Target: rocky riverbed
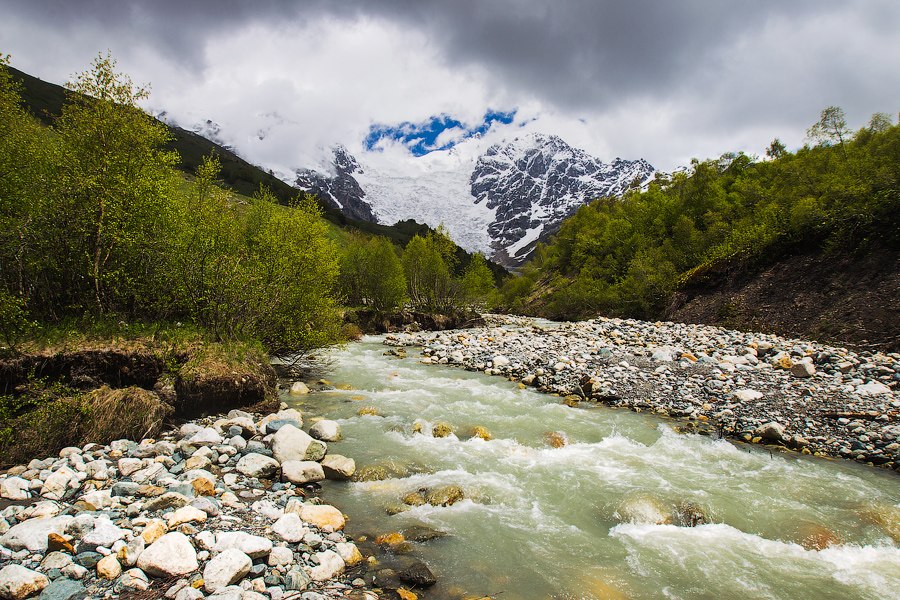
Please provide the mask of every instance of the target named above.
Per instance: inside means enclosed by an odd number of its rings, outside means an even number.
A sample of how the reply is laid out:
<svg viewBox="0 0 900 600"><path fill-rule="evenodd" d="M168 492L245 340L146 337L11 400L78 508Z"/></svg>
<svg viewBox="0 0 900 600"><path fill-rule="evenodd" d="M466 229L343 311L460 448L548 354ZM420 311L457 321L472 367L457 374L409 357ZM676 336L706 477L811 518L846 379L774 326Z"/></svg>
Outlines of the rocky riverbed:
<svg viewBox="0 0 900 600"><path fill-rule="evenodd" d="M327 442L341 437L335 422L320 420L305 432L301 412L283 406L280 412L264 416L234 410L223 416L195 421L153 439L115 441L105 446L94 444L64 449L57 455L12 468L0 477L0 595L13 600L33 596L53 600L85 598L141 598L259 600L352 598L358 600L378 598L357 574L366 563L357 546L344 535L345 516L335 507L323 504L311 493L325 478L348 479L355 470L354 460L327 452ZM305 385L295 384L295 392L304 393Z"/></svg>
<svg viewBox="0 0 900 600"><path fill-rule="evenodd" d="M900 396L895 392L900 381L900 355L853 351L812 342L699 325L602 318L574 323L552 323L517 317L490 315L487 327L454 331L388 335L384 343L397 347L422 346L422 362L457 365L514 380L548 393L558 394L573 407L593 402L685 419L679 429L790 448L806 454L850 459L900 471Z"/></svg>

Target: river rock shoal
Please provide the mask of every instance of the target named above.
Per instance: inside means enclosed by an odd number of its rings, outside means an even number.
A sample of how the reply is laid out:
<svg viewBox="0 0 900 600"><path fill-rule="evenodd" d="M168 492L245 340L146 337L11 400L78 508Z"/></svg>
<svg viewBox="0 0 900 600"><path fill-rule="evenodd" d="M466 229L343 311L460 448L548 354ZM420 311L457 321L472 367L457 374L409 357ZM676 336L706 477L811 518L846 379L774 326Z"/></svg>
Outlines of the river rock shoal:
<svg viewBox="0 0 900 600"><path fill-rule="evenodd" d="M561 396L572 406L595 402L684 419L680 429L757 443L785 446L806 454L845 458L900 471L900 366L900 355L850 350L812 342L701 325L604 318L572 323L555 323L514 316L486 315L486 327L464 330L387 335L385 344L393 346L421 346L424 363L455 365L496 375Z"/></svg>
<svg viewBox="0 0 900 600"><path fill-rule="evenodd" d="M365 561L358 548L342 531L346 520L340 511L303 491L325 477L320 462L324 457L339 458L345 467L353 460L327 453L327 445L304 432L301 412L283 406L280 412L266 416L237 411L188 423L155 439L113 441L110 445L90 444L62 449L58 455L11 468L0 479L0 598L20 599L40 594L40 598L59 599L131 597L193 600L205 597L230 600L337 599L371 600L379 597L351 572Z"/></svg>

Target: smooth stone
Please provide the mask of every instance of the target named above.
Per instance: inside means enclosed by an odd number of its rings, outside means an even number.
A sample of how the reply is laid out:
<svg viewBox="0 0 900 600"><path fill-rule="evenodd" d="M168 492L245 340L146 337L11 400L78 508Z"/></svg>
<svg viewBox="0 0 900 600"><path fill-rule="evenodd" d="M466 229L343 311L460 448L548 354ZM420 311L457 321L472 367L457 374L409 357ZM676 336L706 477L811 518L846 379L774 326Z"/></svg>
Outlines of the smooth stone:
<svg viewBox="0 0 900 600"><path fill-rule="evenodd" d="M356 471L356 465L354 459L337 454L327 454L320 463L326 479L343 481L351 478Z"/></svg>
<svg viewBox="0 0 900 600"><path fill-rule="evenodd" d="M189 504L189 498L177 492L167 492L146 502L143 507L144 511L149 512L160 511L172 508L180 508Z"/></svg>
<svg viewBox="0 0 900 600"><path fill-rule="evenodd" d="M282 474L282 479L298 485L313 482L321 481L325 479L325 473L321 464L314 461L287 461L281 464Z"/></svg>
<svg viewBox="0 0 900 600"><path fill-rule="evenodd" d="M335 550L341 557L347 566L353 566L363 561L365 559L356 545L351 542L339 542L335 544Z"/></svg>
<svg viewBox="0 0 900 600"><path fill-rule="evenodd" d="M304 395L309 394L309 388L305 383L300 381L295 381L292 385L290 389L290 395Z"/></svg>
<svg viewBox="0 0 900 600"><path fill-rule="evenodd" d="M31 519L13 526L0 539L0 545L15 551L25 549L34 552L46 553L48 547L48 535L53 533L61 536L65 531L68 524L74 519L70 516L58 516L45 519Z"/></svg>
<svg viewBox="0 0 900 600"><path fill-rule="evenodd" d="M104 579L111 580L116 579L122 572L122 567L115 555L110 554L99 561L96 566L96 569L99 576Z"/></svg>
<svg viewBox="0 0 900 600"><path fill-rule="evenodd" d="M199 566L196 553L188 537L178 532L172 532L164 535L150 545L139 557L137 565L142 570L150 575L164 577L183 575L197 570Z"/></svg>
<svg viewBox="0 0 900 600"><path fill-rule="evenodd" d="M346 522L342 513L335 507L328 505L319 505L303 504L299 506L299 515L302 520L315 526L320 529L331 528L332 531L342 530Z"/></svg>
<svg viewBox="0 0 900 600"><path fill-rule="evenodd" d="M272 439L271 447L274 457L281 463L292 460L298 461L313 460L320 461L327 451L327 446L322 442L314 439L304 432L292 425L285 425L276 432Z"/></svg>
<svg viewBox="0 0 900 600"><path fill-rule="evenodd" d="M129 590L144 591L150 588L150 582L148 576L141 569L133 568L124 572L117 583L117 586Z"/></svg>
<svg viewBox="0 0 900 600"><path fill-rule="evenodd" d="M291 543L296 543L301 541L308 530L300 516L295 513L287 513L282 516L273 524L272 529L282 540Z"/></svg>
<svg viewBox="0 0 900 600"><path fill-rule="evenodd" d="M11 564L0 570L0 597L12 600L18 600L26 598L39 592L49 585L49 580L45 575L16 564Z"/></svg>
<svg viewBox="0 0 900 600"><path fill-rule="evenodd" d="M255 536L245 532L238 531L225 532L221 532L216 535L216 542L213 550L216 552L221 552L231 548L239 550L254 559L261 558L269 554L273 546L272 542L266 538L259 536Z"/></svg>
<svg viewBox="0 0 900 600"><path fill-rule="evenodd" d="M12 476L0 481L0 497L11 500L28 500L31 496L30 491L30 482L20 477Z"/></svg>
<svg viewBox="0 0 900 600"><path fill-rule="evenodd" d="M779 423L773 421L763 424L754 430L754 436L761 437L764 441L781 442L784 438L785 426Z"/></svg>
<svg viewBox="0 0 900 600"><path fill-rule="evenodd" d="M408 566L398 571L397 574L400 580L418 587L427 587L432 586L438 581L426 564L417 560Z"/></svg>
<svg viewBox="0 0 900 600"><path fill-rule="evenodd" d="M323 419L312 425L309 430L309 435L318 440L329 442L338 442L341 438L341 431L340 426L336 421L325 419Z"/></svg>
<svg viewBox="0 0 900 600"><path fill-rule="evenodd" d="M271 552L269 554L267 564L272 567L292 565L294 561L293 551L289 548L281 546L277 546L272 548Z"/></svg>
<svg viewBox="0 0 900 600"><path fill-rule="evenodd" d="M756 390L748 389L741 389L734 392L733 395L736 400L743 402L754 401L763 398L764 394Z"/></svg>
<svg viewBox="0 0 900 600"><path fill-rule="evenodd" d="M194 522L201 523L206 521L207 517L207 513L199 509L192 506L184 506L166 515L167 525L168 529L173 529L181 524Z"/></svg>
<svg viewBox="0 0 900 600"><path fill-rule="evenodd" d="M279 468L279 462L265 455L254 453L244 455L237 463L236 468L239 472L248 477L263 478L270 479L276 474Z"/></svg>
<svg viewBox="0 0 900 600"><path fill-rule="evenodd" d="M86 550L94 550L99 547L111 548L114 543L124 537L125 532L110 521L108 517L100 517L95 520L93 529L83 536L78 548Z"/></svg>
<svg viewBox="0 0 900 600"><path fill-rule="evenodd" d="M232 547L216 555L206 566L203 571L204 589L210 593L214 593L241 580L249 573L252 566L252 560L248 555Z"/></svg>
<svg viewBox="0 0 900 600"><path fill-rule="evenodd" d="M326 581L331 579L342 573L345 568L345 564L340 555L331 550L327 550L314 555L318 563L315 567L310 570L310 578L314 581Z"/></svg>

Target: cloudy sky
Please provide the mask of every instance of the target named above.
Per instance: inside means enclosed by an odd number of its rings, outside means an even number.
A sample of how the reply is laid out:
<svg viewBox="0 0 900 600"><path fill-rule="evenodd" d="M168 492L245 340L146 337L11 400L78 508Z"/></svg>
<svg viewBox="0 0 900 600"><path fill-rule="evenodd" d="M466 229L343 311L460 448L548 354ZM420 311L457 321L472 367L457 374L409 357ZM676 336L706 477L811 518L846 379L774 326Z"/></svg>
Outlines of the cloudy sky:
<svg viewBox="0 0 900 600"><path fill-rule="evenodd" d="M805 131L826 105L843 106L852 127L862 126L875 111L896 115L900 107L900 5L897 0L451 0L316 1L158 0L139 2L120 0L5 0L0 28L0 52L11 54L13 66L58 84L87 67L97 52L109 49L135 81L153 85L148 110L163 111L183 126L210 119L222 126L222 136L254 162L282 169L310 165L325 148L340 142L356 153L375 152L404 159L465 140L475 146L532 131L554 133L605 160L643 157L663 171L734 149L759 154L776 135L793 148L803 144Z"/></svg>

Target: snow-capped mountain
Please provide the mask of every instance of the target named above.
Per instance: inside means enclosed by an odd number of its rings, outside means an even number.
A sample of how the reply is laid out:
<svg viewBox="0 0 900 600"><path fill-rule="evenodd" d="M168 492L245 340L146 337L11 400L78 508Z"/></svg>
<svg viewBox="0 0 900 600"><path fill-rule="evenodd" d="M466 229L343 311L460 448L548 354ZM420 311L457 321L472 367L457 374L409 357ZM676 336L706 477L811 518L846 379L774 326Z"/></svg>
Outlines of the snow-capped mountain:
<svg viewBox="0 0 900 600"><path fill-rule="evenodd" d="M364 168L342 145L333 149L333 159L325 170L306 169L297 171L296 186L316 193L352 217L387 224L411 218L434 227L443 224L456 242L469 251L480 251L504 266L519 266L529 257L537 242L555 232L561 222L584 204L599 197L620 195L636 182L642 184L652 177L654 168L644 160L629 161L618 158L607 164L553 135L532 134L491 146L482 154L471 153L472 145L461 145L448 150L410 158L399 164L383 159L376 153L366 153Z"/></svg>
<svg viewBox="0 0 900 600"><path fill-rule="evenodd" d="M292 184L302 190L310 192L337 208L352 218L372 222L378 222L369 203L364 200L366 195L356 178L363 175L363 171L354 157L342 146L336 146L333 150L333 159L326 174L313 169L296 170L296 180Z"/></svg>
<svg viewBox="0 0 900 600"><path fill-rule="evenodd" d="M495 260L503 264L521 264L530 254L537 242L555 231L563 220L589 201L602 197L622 195L633 183L642 184L652 176L654 168L643 159L633 161L617 158L611 163L605 163L582 150L574 148L555 135L534 134L499 145L493 145L478 159L471 177L471 191L476 203L485 202L487 207L495 210L495 217L489 228Z"/></svg>

